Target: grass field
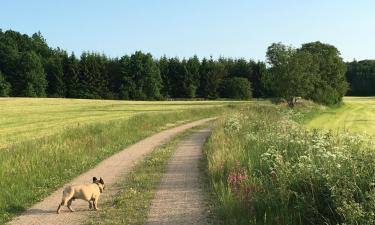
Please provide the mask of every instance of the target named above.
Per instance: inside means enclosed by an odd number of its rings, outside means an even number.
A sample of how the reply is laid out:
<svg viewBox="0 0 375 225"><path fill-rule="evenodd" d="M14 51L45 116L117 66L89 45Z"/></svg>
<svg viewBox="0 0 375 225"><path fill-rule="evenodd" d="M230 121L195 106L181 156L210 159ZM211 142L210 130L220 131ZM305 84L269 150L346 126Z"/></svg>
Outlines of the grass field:
<svg viewBox="0 0 375 225"><path fill-rule="evenodd" d="M230 108L235 108L239 105L248 104L248 102L212 101L154 102L112 101L88 100L51 99L0 98L0 146L0 181L0 225L8 220L74 177L91 168L104 159L131 144L161 130L189 121L204 118L220 115Z"/></svg>
<svg viewBox="0 0 375 225"><path fill-rule="evenodd" d="M346 130L352 132L367 132L368 134L375 135L375 97L344 97L344 104L340 107L324 110L318 115L316 116L305 125L310 128L319 128L337 130Z"/></svg>
<svg viewBox="0 0 375 225"><path fill-rule="evenodd" d="M82 125L96 123L104 123L112 120L125 119L141 113L161 113L186 110L187 109L192 109L213 107L228 104L241 104L241 102L217 101L208 102L204 101L144 101L140 102L136 101L89 100L71 99L11 98L0 98L0 149L15 143L54 134L67 128L78 127Z"/></svg>

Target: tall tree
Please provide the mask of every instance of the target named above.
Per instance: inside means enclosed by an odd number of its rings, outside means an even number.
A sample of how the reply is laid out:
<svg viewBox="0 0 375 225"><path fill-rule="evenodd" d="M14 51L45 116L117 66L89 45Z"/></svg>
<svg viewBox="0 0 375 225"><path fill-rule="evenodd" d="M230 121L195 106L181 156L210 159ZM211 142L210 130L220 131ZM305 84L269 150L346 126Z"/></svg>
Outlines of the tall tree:
<svg viewBox="0 0 375 225"><path fill-rule="evenodd" d="M0 70L0 97L8 97L10 95L11 91L11 87L10 83L6 81L5 77Z"/></svg>
<svg viewBox="0 0 375 225"><path fill-rule="evenodd" d="M122 72L123 80L122 78L121 96L124 98L144 100L149 99L160 99L161 97L160 91L162 87L162 81L160 76L160 72L158 68L151 55L152 54L145 54L139 51L138 51L129 57L124 57L121 59L122 65Z"/></svg>
<svg viewBox="0 0 375 225"><path fill-rule="evenodd" d="M169 60L166 56L162 56L157 62L157 65L159 69L162 82L161 94L164 98L168 98L171 97L171 86L169 78Z"/></svg>
<svg viewBox="0 0 375 225"><path fill-rule="evenodd" d="M221 97L235 99L247 99L251 98L251 85L248 79L247 78L239 77L231 77L233 78L228 78L224 80L224 84L222 90Z"/></svg>
<svg viewBox="0 0 375 225"><path fill-rule="evenodd" d="M64 83L66 88L66 97L71 98L76 98L80 97L80 86L79 81L80 83L79 77L80 67L79 60L75 57L74 53L68 57L63 57L63 61Z"/></svg>
<svg viewBox="0 0 375 225"><path fill-rule="evenodd" d="M13 89L12 89L14 96L39 97L44 97L46 94L46 90L47 82L45 74L40 56L33 51L29 52L24 52L21 56L18 64L18 68L14 77L12 85Z"/></svg>
<svg viewBox="0 0 375 225"><path fill-rule="evenodd" d="M118 99L121 86L121 81L122 77L121 72L121 64L119 59L117 58L113 58L115 59L108 59L108 62L106 66L106 70L109 84L109 92L108 97L112 99Z"/></svg>
<svg viewBox="0 0 375 225"><path fill-rule="evenodd" d="M188 72L186 66L186 62L185 60L181 61L177 58L171 58L170 60L169 58L168 69L168 74L167 74L169 82L170 89L170 93L171 97L176 98L186 98L188 94L187 88L191 88L190 87L187 80Z"/></svg>
<svg viewBox="0 0 375 225"><path fill-rule="evenodd" d="M79 80L80 84L80 92L79 96L83 98L106 98L108 93L108 80L106 71L105 71L107 59L104 55L102 55L95 53L88 53L86 52L81 55L80 66Z"/></svg>
<svg viewBox="0 0 375 225"><path fill-rule="evenodd" d="M189 98L193 98L196 97L197 93L196 93L199 86L200 76L199 70L200 68L200 62L197 56L195 55L187 60L186 65L186 67L187 73L184 81L185 97Z"/></svg>
<svg viewBox="0 0 375 225"><path fill-rule="evenodd" d="M274 94L287 100L289 106L293 107L297 96L304 97L308 96L313 89L312 77L311 74L314 73L313 57L307 52L297 50L289 46L284 45L281 43L273 43L268 49L266 53L268 62L271 66L269 75L266 79L266 82Z"/></svg>
<svg viewBox="0 0 375 225"><path fill-rule="evenodd" d="M369 60L355 61L347 63L348 70L347 71L346 76L350 86L349 90L347 94L354 96L375 96L375 60Z"/></svg>
<svg viewBox="0 0 375 225"><path fill-rule="evenodd" d="M318 67L318 71L314 80L314 91L309 94L308 98L312 99L313 101L329 105L340 103L342 101L342 97L344 96L348 89L348 84L345 76L346 70L346 66L341 57L340 58L340 53L337 48L331 45L318 42L313 42L311 43L307 43L302 45L301 50L310 53L313 57L313 61Z"/></svg>
<svg viewBox="0 0 375 225"><path fill-rule="evenodd" d="M46 76L48 83L47 89L47 93L49 97L65 97L66 91L66 89L64 80L64 76L63 59L67 58L67 54L65 52L58 49L59 50L55 50L53 55L46 60L45 67Z"/></svg>
<svg viewBox="0 0 375 225"><path fill-rule="evenodd" d="M220 90L219 89L224 78L226 78L228 73L225 67L222 63L218 62L215 62L212 58L209 60L203 59L202 61L200 73L201 77L200 82L200 86L199 91L200 97L211 99L215 99L219 97Z"/></svg>

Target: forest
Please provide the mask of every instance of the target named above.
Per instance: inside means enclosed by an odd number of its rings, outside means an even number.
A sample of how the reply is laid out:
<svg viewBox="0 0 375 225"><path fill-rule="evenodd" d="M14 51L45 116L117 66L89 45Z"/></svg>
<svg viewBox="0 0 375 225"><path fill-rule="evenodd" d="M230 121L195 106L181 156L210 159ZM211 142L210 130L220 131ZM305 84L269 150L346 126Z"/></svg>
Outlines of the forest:
<svg viewBox="0 0 375 225"><path fill-rule="evenodd" d="M354 95L374 95L375 71L375 61L364 61L344 63L337 48L331 45L315 42L303 44L301 48L296 48L279 43L272 44L267 50L267 62L248 60L241 58L235 59L222 57L217 59L209 58L200 59L196 55L189 58L166 57L154 58L151 54L138 51L130 55L125 55L119 58L113 58L94 52L84 52L79 57L62 49L49 47L46 41L40 32L34 34L30 36L11 30L4 31L0 30L0 96L31 97L44 97L104 99L156 100L171 99L188 99L192 98L211 99L223 98L240 99L277 97L285 99L292 107L297 97L301 97L325 104L330 105L339 103L345 94Z"/></svg>

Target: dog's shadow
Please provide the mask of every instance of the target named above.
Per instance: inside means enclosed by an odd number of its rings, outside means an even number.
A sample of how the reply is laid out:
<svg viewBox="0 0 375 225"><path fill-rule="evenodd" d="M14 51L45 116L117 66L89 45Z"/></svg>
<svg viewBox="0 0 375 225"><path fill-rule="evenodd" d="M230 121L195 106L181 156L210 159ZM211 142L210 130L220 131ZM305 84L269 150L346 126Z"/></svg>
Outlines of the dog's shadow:
<svg viewBox="0 0 375 225"><path fill-rule="evenodd" d="M56 210L51 210L35 209L31 209L27 210L26 214L33 215L39 215L48 214L52 214L59 215L56 212ZM84 209L77 209L73 212L68 211L70 210L63 210L59 213L72 213L79 212L90 211L92 210Z"/></svg>
<svg viewBox="0 0 375 225"><path fill-rule="evenodd" d="M56 210L51 210L35 209L30 209L25 213L32 215L48 214L52 214L52 213L56 214Z"/></svg>

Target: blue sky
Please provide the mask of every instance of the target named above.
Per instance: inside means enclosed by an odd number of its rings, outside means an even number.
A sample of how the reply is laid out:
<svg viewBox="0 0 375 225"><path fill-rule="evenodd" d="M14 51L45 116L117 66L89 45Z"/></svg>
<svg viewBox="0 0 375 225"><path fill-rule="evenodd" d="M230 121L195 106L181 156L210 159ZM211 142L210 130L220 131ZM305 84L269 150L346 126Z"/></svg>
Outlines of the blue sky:
<svg viewBox="0 0 375 225"><path fill-rule="evenodd" d="M304 43L318 40L335 45L341 52L344 60L375 58L375 1L369 0L242 0L187 0L183 1L179 0L59 0L52 1L42 0L0 0L0 28L4 30L10 29L29 34L40 30L50 46L57 47L80 54L84 50L96 51L114 57L132 53L137 50L149 52L158 58L162 55L184 57L188 57L195 54L201 57L215 57L224 56L238 58L243 57L249 59L264 60L266 49L273 42L280 42L293 45L297 47Z"/></svg>

